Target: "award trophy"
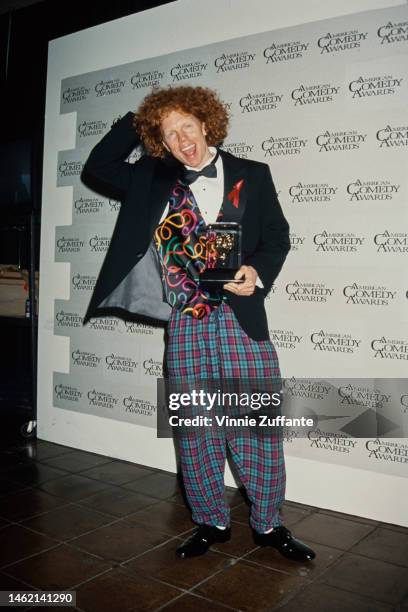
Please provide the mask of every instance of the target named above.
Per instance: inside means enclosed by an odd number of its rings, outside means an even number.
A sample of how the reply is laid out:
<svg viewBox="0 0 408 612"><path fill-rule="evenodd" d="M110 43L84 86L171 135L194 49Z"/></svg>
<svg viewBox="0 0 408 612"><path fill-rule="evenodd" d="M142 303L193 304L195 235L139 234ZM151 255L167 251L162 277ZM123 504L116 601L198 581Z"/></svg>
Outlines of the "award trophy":
<svg viewBox="0 0 408 612"><path fill-rule="evenodd" d="M206 235L206 268L200 276L200 284L211 286L215 284L223 284L234 280L235 274L241 265L242 257L242 229L240 224L236 222L217 222L207 226Z"/></svg>

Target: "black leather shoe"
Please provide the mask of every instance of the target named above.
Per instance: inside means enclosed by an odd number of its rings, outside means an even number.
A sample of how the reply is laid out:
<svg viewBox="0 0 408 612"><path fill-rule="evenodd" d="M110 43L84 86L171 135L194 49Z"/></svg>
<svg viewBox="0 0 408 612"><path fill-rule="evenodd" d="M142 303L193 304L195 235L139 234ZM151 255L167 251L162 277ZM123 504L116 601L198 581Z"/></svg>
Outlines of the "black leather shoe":
<svg viewBox="0 0 408 612"><path fill-rule="evenodd" d="M278 527L274 527L272 532L266 534L262 534L253 530L254 540L257 545L263 547L270 546L276 549L284 556L292 560L303 562L310 561L316 557L315 552L309 547L301 541L293 537L290 531L282 525Z"/></svg>
<svg viewBox="0 0 408 612"><path fill-rule="evenodd" d="M228 541L231 536L231 530L229 527L223 530L216 527L215 526L201 525L186 542L183 543L176 551L176 555L181 558L186 558L198 556L205 554L211 545L215 543L223 543Z"/></svg>

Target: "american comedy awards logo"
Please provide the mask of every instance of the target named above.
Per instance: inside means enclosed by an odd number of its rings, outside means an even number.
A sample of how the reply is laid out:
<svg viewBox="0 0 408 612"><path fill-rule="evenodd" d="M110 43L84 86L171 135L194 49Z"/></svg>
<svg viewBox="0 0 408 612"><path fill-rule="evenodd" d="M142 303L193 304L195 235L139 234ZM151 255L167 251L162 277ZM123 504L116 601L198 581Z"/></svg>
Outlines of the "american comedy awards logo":
<svg viewBox="0 0 408 612"><path fill-rule="evenodd" d="M344 51L348 51L352 49L360 48L362 42L367 40L368 32L361 32L356 29L337 33L328 33L318 38L317 43L321 54L329 54Z"/></svg>
<svg viewBox="0 0 408 612"><path fill-rule="evenodd" d="M107 80L102 80L97 83L94 88L97 97L120 94L122 90L126 83L126 81L119 78Z"/></svg>
<svg viewBox="0 0 408 612"><path fill-rule="evenodd" d="M93 290L95 286L97 277L94 275L86 275L77 273L72 276L71 282L73 290L80 292L89 292Z"/></svg>
<svg viewBox="0 0 408 612"><path fill-rule="evenodd" d="M270 331L271 341L274 343L275 347L281 349L294 350L298 347L301 342L303 337L297 334L292 330L286 330L274 329Z"/></svg>
<svg viewBox="0 0 408 612"><path fill-rule="evenodd" d="M84 246L84 240L74 236L63 236L57 239L56 244L58 254L69 253L79 253Z"/></svg>
<svg viewBox="0 0 408 612"><path fill-rule="evenodd" d="M404 42L408 41L408 21L396 23L389 21L388 23L379 27L377 31L377 35L380 40L380 44L391 44L399 42Z"/></svg>
<svg viewBox="0 0 408 612"><path fill-rule="evenodd" d="M346 188L348 196L348 201L352 202L367 201L390 201L397 195L400 189L400 184L393 183L388 180L364 180L357 178L356 180L349 183Z"/></svg>
<svg viewBox="0 0 408 612"><path fill-rule="evenodd" d="M408 361L408 341L401 339L390 339L383 336L380 338L376 338L371 341L370 345L373 352L373 357L377 359L394 360L404 360Z"/></svg>
<svg viewBox="0 0 408 612"><path fill-rule="evenodd" d="M379 75L381 76L365 77L361 76L358 78L349 82L348 89L353 99L358 99L375 96L391 95L394 94L401 85L403 79L402 77L398 78L391 75Z"/></svg>
<svg viewBox="0 0 408 612"><path fill-rule="evenodd" d="M79 161L67 161L65 160L59 164L58 169L59 174L60 178L63 178L71 176L78 176L81 174L83 167L83 162Z"/></svg>
<svg viewBox="0 0 408 612"><path fill-rule="evenodd" d="M69 104L85 100L88 96L90 92L90 89L84 86L73 87L73 88L69 87L62 92L62 100L63 104Z"/></svg>
<svg viewBox="0 0 408 612"><path fill-rule="evenodd" d="M90 238L88 242L90 249L90 251L94 253L99 252L105 252L108 250L110 243L110 237L105 236L101 236L97 234Z"/></svg>
<svg viewBox="0 0 408 612"><path fill-rule="evenodd" d="M103 200L97 197L88 198L80 197L74 201L74 212L79 215L89 215L96 214L102 211L104 203Z"/></svg>
<svg viewBox="0 0 408 612"><path fill-rule="evenodd" d="M380 253L392 253L403 254L408 253L408 233L402 232L390 232L386 229L385 231L374 235L373 241L377 252Z"/></svg>
<svg viewBox="0 0 408 612"><path fill-rule="evenodd" d="M350 305L385 306L387 306L395 299L397 292L389 289L385 286L369 285L362 285L355 282L344 286L342 292L345 299L345 304Z"/></svg>
<svg viewBox="0 0 408 612"><path fill-rule="evenodd" d="M302 84L291 91L291 98L295 107L299 107L312 104L331 102L334 101L340 90L340 86L327 83L321 84L306 85Z"/></svg>
<svg viewBox="0 0 408 612"><path fill-rule="evenodd" d="M195 62L183 63L179 63L171 67L170 72L170 76L173 83L182 81L188 79L197 78L202 77L204 73L208 67L208 63L200 61L193 61Z"/></svg>
<svg viewBox="0 0 408 612"><path fill-rule="evenodd" d="M100 332L98 331L114 332L119 329L119 319L112 317L98 317L96 318L91 318L89 321L88 326L90 330Z"/></svg>
<svg viewBox="0 0 408 612"><path fill-rule="evenodd" d="M83 317L79 313L75 312L68 312L61 310L56 312L55 317L56 323L58 327L74 328L78 328L82 327L83 321Z"/></svg>
<svg viewBox="0 0 408 612"><path fill-rule="evenodd" d="M84 121L79 124L77 130L79 134L80 138L95 136L100 136L106 131L108 123L101 120L93 120L91 121Z"/></svg>
<svg viewBox="0 0 408 612"><path fill-rule="evenodd" d="M362 406L374 409L385 407L391 400L391 395L383 393L380 390L352 384L348 384L338 388L337 392L340 399L340 404L348 406Z"/></svg>
<svg viewBox="0 0 408 612"><path fill-rule="evenodd" d="M274 157L292 155L297 155L303 152L309 139L298 136L290 136L276 137L272 136L262 141L261 147L265 157Z"/></svg>
<svg viewBox="0 0 408 612"><path fill-rule="evenodd" d="M246 51L242 51L233 53L226 54L224 53L220 56L215 59L214 64L217 74L249 68L254 61L256 56L256 53L250 53Z"/></svg>
<svg viewBox="0 0 408 612"><path fill-rule="evenodd" d="M327 183L302 183L300 180L299 182L290 186L288 191L292 203L298 204L319 203L328 203L332 201L337 192L338 187Z"/></svg>
<svg viewBox="0 0 408 612"><path fill-rule="evenodd" d="M138 363L132 358L128 356L123 356L112 353L105 356L105 365L108 372L113 373L121 372L134 374L136 370Z"/></svg>
<svg viewBox="0 0 408 612"><path fill-rule="evenodd" d="M376 138L378 142L379 148L395 148L408 146L408 126L395 127L388 125L386 127L379 129L376 133Z"/></svg>
<svg viewBox="0 0 408 612"><path fill-rule="evenodd" d="M324 283L303 283L297 280L286 285L285 290L288 297L288 301L295 302L311 302L326 303L333 295L335 289L327 287Z"/></svg>
<svg viewBox="0 0 408 612"><path fill-rule="evenodd" d="M226 151L235 156L246 159L251 156L254 149L254 145L247 143L249 142L241 141L243 142L230 143L226 143L222 145L222 149Z"/></svg>
<svg viewBox="0 0 408 612"><path fill-rule="evenodd" d="M369 459L394 463L400 463L404 464L408 463L408 444L401 442L392 442L382 439L374 439L366 441L365 446Z"/></svg>
<svg viewBox="0 0 408 612"><path fill-rule="evenodd" d="M327 450L338 453L350 453L352 449L354 449L358 440L354 440L344 434L334 434L322 431L319 429L308 432L308 436L310 443L310 447L322 450Z"/></svg>
<svg viewBox="0 0 408 612"><path fill-rule="evenodd" d="M157 70L142 72L139 71L135 74L130 77L130 82L132 89L140 89L148 87L151 88L155 87L159 87L161 82L164 77L164 73Z"/></svg>
<svg viewBox="0 0 408 612"><path fill-rule="evenodd" d="M264 92L260 93L248 93L241 97L239 101L239 105L241 109L241 113L250 113L268 110L276 110L282 101L283 94L278 94L274 92Z"/></svg>
<svg viewBox="0 0 408 612"><path fill-rule="evenodd" d="M283 386L286 394L291 397L307 399L322 400L330 395L331 387L323 381L312 379L297 379L293 377L289 379L284 379Z"/></svg>
<svg viewBox="0 0 408 612"><path fill-rule="evenodd" d="M336 151L351 151L359 149L366 141L367 135L357 131L345 131L331 132L327 130L325 132L318 135L315 140L316 144L318 147L319 153L328 153Z"/></svg>
<svg viewBox="0 0 408 612"><path fill-rule="evenodd" d="M288 41L290 42L278 43L280 44L273 43L264 49L263 54L267 64L271 64L284 61L296 60L302 58L307 51L310 43L309 42L295 41Z"/></svg>
<svg viewBox="0 0 408 612"><path fill-rule="evenodd" d="M74 366L86 368L93 369L98 367L101 361L101 359L96 353L87 351L82 351L78 349L74 349L71 353L72 362Z"/></svg>
<svg viewBox="0 0 408 612"><path fill-rule="evenodd" d="M337 252L346 253L356 253L362 246L365 240L365 237L357 236L353 233L335 232L328 232L325 230L314 235L313 240L315 247L315 251L322 253L326 252L339 253Z"/></svg>
<svg viewBox="0 0 408 612"><path fill-rule="evenodd" d="M148 417L153 416L156 412L156 406L148 400L129 395L123 398L122 403L125 412L128 413L145 416Z"/></svg>
<svg viewBox="0 0 408 612"><path fill-rule="evenodd" d="M103 408L111 410L115 408L118 403L118 398L111 393L106 392L95 389L91 389L93 390L89 390L87 394L89 406L91 406L99 408Z"/></svg>
<svg viewBox="0 0 408 612"><path fill-rule="evenodd" d="M312 332L310 339L311 342L315 351L327 352L346 353L351 354L356 352L360 347L361 343L361 339L354 338L351 334L347 334L336 332L328 332L324 330L320 330L316 332Z"/></svg>
<svg viewBox="0 0 408 612"><path fill-rule="evenodd" d="M78 403L82 397L82 392L77 388L69 385L57 384L54 388L55 398L59 400L73 402Z"/></svg>

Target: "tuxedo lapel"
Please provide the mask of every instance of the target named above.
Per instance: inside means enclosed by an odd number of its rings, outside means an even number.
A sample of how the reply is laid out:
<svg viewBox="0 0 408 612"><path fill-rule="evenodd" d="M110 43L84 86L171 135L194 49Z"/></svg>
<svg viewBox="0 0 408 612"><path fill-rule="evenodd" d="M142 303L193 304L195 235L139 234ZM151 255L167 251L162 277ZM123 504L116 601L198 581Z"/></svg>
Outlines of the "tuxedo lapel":
<svg viewBox="0 0 408 612"><path fill-rule="evenodd" d="M222 206L222 217L218 220L229 222L241 222L245 209L247 201L248 178L245 163L239 158L237 158L224 151L220 150L220 155L222 159L224 174L224 190Z"/></svg>

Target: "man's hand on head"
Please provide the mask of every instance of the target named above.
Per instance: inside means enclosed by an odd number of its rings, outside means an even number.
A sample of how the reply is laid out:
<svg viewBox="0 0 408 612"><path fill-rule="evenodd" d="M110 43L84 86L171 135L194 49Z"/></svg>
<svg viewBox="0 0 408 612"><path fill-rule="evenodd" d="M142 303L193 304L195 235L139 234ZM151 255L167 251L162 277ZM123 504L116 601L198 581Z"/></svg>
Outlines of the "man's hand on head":
<svg viewBox="0 0 408 612"><path fill-rule="evenodd" d="M253 294L255 290L256 282L258 275L255 269L251 266L242 265L236 273L234 279L238 281L239 280L244 279L243 282L236 282L232 281L223 285L223 288L236 294L236 295L249 296Z"/></svg>

